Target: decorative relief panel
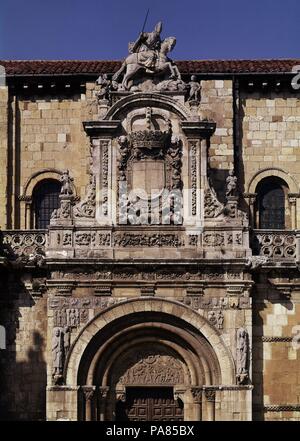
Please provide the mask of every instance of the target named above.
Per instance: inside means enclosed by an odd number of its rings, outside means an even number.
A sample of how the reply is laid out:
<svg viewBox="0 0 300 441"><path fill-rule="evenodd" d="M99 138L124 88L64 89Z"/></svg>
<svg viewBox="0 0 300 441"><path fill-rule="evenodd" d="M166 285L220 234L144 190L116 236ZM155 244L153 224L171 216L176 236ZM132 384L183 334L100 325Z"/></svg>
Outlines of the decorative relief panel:
<svg viewBox="0 0 300 441"><path fill-rule="evenodd" d="M109 145L108 141L103 141L103 139L100 143L101 148L102 152L102 205L103 215L107 216L108 212L108 176L109 154Z"/></svg>
<svg viewBox="0 0 300 441"><path fill-rule="evenodd" d="M125 385L169 385L184 384L184 373L182 363L177 359L175 357L161 351L143 350L131 355L126 359L122 361L122 367L119 371L119 378L118 383Z"/></svg>
<svg viewBox="0 0 300 441"><path fill-rule="evenodd" d="M191 143L190 141L190 161L191 189L192 203L191 201L192 209L192 214L194 217L197 213L197 143L196 141L192 141Z"/></svg>
<svg viewBox="0 0 300 441"><path fill-rule="evenodd" d="M184 239L177 234L139 234L124 233L120 234L115 234L113 238L113 245L121 247L178 247L184 245Z"/></svg>

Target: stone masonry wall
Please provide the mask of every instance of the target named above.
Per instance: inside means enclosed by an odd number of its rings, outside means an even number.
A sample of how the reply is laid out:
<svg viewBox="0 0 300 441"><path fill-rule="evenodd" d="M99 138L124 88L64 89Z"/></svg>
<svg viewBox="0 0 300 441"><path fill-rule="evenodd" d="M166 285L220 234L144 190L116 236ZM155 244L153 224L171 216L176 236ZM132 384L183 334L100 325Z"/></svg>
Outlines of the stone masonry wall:
<svg viewBox="0 0 300 441"><path fill-rule="evenodd" d="M201 104L200 108L203 118L211 119L216 122L216 131L212 137L209 152L209 163L212 170L212 179L218 192L223 196L224 186L224 181L228 175L228 170L233 168L233 93L231 80L206 80L201 82L202 87L201 98Z"/></svg>
<svg viewBox="0 0 300 441"><path fill-rule="evenodd" d="M22 195L26 184L33 175L46 169L56 169L61 171L67 168L73 178L78 196L83 196L88 179L87 170L89 150L89 145L82 126L82 121L88 120L90 116L87 109L85 94L68 97L58 96L54 99L48 96L42 97L34 97L30 100L20 98L12 107L12 119L16 118L13 113L17 113L17 121L18 127L17 134L14 139L12 148L19 151L21 165L18 178L19 184L15 189L15 195ZM16 212L12 224L12 228L19 228L21 224L19 208L14 203L14 197L13 202ZM44 178L41 173L40 178Z"/></svg>
<svg viewBox="0 0 300 441"><path fill-rule="evenodd" d="M286 91L279 94L274 93L270 93L262 95L258 93L241 93L242 112L240 116L242 119L242 144L243 148L242 155L243 170L241 170L245 186L245 192L251 179L256 172L265 168L274 167L283 169L286 173L290 173L300 185L300 169L299 165L300 157L300 102L299 95ZM300 208L298 208L298 226L300 221Z"/></svg>
<svg viewBox="0 0 300 441"><path fill-rule="evenodd" d="M255 298L253 316L253 377L254 389L253 394L254 418L259 419L283 419L295 419L300 420L300 411L268 412L263 415L262 410L264 406L294 405L299 406L300 400L300 352L299 337L300 313L299 292L293 292L291 299L277 299L271 297L275 295L275 289L264 283L258 283L255 288Z"/></svg>
<svg viewBox="0 0 300 441"><path fill-rule="evenodd" d="M16 291L14 303L6 307L1 306L0 317L7 330L7 350L1 351L0 368L1 397L0 402L0 419L23 420L45 420L46 382L47 338L47 303L46 298L39 298L33 299L28 293Z"/></svg>

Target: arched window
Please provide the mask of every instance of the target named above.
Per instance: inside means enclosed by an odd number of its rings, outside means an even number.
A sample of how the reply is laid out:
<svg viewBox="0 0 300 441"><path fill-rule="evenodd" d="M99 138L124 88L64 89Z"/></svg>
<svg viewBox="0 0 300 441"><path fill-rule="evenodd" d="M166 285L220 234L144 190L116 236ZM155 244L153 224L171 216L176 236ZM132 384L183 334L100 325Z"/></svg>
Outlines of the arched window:
<svg viewBox="0 0 300 441"><path fill-rule="evenodd" d="M53 180L44 180L37 184L33 192L33 203L34 221L34 225L36 229L43 229L47 228L50 222L51 215L53 211L59 207L59 197L61 186L60 182Z"/></svg>
<svg viewBox="0 0 300 441"><path fill-rule="evenodd" d="M286 183L281 178L275 177L266 177L257 186L256 192L257 197L258 224L260 229L286 229L286 196L288 189Z"/></svg>

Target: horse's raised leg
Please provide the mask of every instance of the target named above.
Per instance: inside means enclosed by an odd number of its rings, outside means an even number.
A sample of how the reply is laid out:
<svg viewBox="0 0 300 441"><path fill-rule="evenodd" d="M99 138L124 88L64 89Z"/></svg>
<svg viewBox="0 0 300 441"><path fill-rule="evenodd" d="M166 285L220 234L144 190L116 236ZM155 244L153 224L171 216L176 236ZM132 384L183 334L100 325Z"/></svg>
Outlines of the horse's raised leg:
<svg viewBox="0 0 300 441"><path fill-rule="evenodd" d="M173 63L169 62L167 63L166 63L169 69L171 74L171 78L174 79L172 78L176 78L176 74L172 64Z"/></svg>
<svg viewBox="0 0 300 441"><path fill-rule="evenodd" d="M128 90L128 83L131 78L140 70L140 66L138 65L133 64L129 64L128 63L126 72L124 75L122 83L122 88L126 90Z"/></svg>
<svg viewBox="0 0 300 441"><path fill-rule="evenodd" d="M113 81L117 81L119 77L125 68L126 67L126 63L124 62L123 61L121 68L113 75L112 79Z"/></svg>
<svg viewBox="0 0 300 441"><path fill-rule="evenodd" d="M177 66L175 65L173 65L173 68L178 79L181 80L181 75L179 70Z"/></svg>

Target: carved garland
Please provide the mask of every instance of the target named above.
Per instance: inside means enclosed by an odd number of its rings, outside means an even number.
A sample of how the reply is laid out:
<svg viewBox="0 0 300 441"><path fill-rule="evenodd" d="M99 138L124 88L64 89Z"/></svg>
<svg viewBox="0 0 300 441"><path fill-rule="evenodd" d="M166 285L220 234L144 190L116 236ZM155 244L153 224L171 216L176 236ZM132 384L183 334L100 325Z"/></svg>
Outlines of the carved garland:
<svg viewBox="0 0 300 441"><path fill-rule="evenodd" d="M192 142L190 143L191 149L191 178L192 198L192 215L194 216L196 215L197 199L197 163L196 159L197 149L196 142Z"/></svg>
<svg viewBox="0 0 300 441"><path fill-rule="evenodd" d="M109 144L108 146L108 141L101 141L100 146L101 144L102 150L102 182L103 202L102 206L103 208L103 215L107 215L108 213L108 150Z"/></svg>

